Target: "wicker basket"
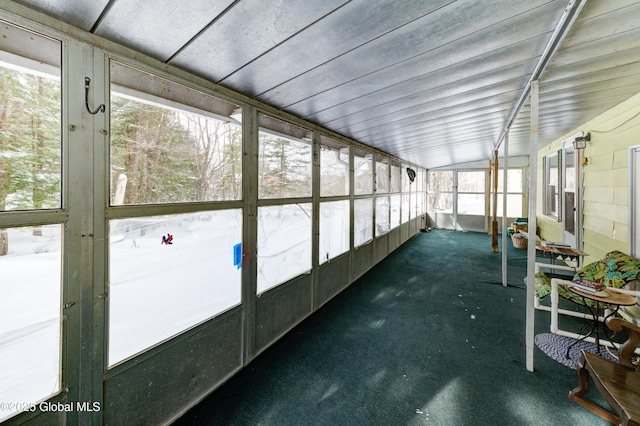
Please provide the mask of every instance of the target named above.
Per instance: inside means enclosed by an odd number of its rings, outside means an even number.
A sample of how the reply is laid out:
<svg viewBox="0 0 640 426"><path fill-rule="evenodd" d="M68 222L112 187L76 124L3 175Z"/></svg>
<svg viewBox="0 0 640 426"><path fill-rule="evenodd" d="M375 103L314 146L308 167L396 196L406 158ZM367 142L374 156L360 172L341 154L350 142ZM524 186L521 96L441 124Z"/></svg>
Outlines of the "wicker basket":
<svg viewBox="0 0 640 426"><path fill-rule="evenodd" d="M528 224L522 224L512 223L512 227L516 233L519 231L528 232Z"/></svg>
<svg viewBox="0 0 640 426"><path fill-rule="evenodd" d="M526 249L528 245L528 238L521 236L523 234L514 233L511 237L514 247L518 249Z"/></svg>

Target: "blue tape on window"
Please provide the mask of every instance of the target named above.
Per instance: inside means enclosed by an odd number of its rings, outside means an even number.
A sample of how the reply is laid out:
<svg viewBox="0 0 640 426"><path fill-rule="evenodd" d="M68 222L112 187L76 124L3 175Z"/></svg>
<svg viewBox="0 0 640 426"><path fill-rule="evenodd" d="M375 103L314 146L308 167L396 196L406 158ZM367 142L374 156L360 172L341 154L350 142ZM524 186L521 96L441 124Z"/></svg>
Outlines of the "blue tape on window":
<svg viewBox="0 0 640 426"><path fill-rule="evenodd" d="M242 264L242 245L243 244L239 243L235 245L233 249L234 253L234 266L236 266L238 270L239 269L241 268Z"/></svg>

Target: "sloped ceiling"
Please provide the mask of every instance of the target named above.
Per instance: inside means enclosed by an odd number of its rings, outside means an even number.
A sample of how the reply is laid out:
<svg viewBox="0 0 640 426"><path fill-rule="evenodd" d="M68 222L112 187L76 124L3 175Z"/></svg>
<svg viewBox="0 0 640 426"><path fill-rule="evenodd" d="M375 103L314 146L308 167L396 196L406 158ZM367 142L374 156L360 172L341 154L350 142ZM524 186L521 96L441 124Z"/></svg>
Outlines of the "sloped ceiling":
<svg viewBox="0 0 640 426"><path fill-rule="evenodd" d="M489 158L509 127L509 155L527 155L529 151L529 83L534 78L540 81L540 144L546 144L640 91L640 2L627 0L605 1L587 0L400 0L189 0L18 0L23 5L197 75L428 169Z"/></svg>

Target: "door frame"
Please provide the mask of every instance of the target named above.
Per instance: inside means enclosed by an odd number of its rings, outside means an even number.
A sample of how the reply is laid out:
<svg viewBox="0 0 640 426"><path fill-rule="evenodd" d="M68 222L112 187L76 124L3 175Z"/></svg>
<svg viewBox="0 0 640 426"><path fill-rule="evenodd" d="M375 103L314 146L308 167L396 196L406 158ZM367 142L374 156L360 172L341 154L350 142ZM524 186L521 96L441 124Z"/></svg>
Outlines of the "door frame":
<svg viewBox="0 0 640 426"><path fill-rule="evenodd" d="M640 178L640 145L636 145L629 147L629 183L628 181L629 199L629 252L632 256L636 256L640 255L640 207L640 185L635 184Z"/></svg>
<svg viewBox="0 0 640 426"><path fill-rule="evenodd" d="M562 238L563 242L569 244L573 247L581 249L583 244L583 233L582 229L583 221L583 184L582 149L578 149L574 148L573 143L576 136L582 136L582 131L563 142L562 149L561 180L562 183L561 194L560 222L562 223ZM568 160L571 156L573 160L575 173L575 186L574 193L573 208L569 208L566 197L567 169ZM569 214L569 210L573 210L574 228L574 234L567 230L567 226L566 215Z"/></svg>

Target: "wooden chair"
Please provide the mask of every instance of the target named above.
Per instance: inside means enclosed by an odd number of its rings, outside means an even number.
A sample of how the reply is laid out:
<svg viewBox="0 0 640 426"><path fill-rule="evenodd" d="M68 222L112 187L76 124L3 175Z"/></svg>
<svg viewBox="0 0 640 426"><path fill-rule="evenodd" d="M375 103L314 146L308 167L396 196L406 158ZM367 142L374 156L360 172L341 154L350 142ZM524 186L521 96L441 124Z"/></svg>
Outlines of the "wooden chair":
<svg viewBox="0 0 640 426"><path fill-rule="evenodd" d="M635 350L638 346L640 335L640 327L618 318L612 317L606 321L608 327L615 332L621 332L626 328L629 333L629 337L618 352L620 363L613 362L593 353L583 351L578 367L579 386L569 392L569 397L574 401L604 419L616 425L631 425L640 426L640 373L632 361ZM583 398L589 387L589 376L600 393L616 412L617 416L600 406Z"/></svg>

